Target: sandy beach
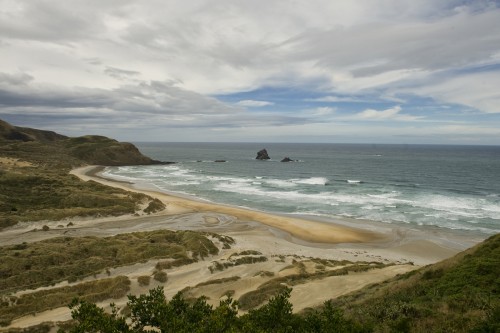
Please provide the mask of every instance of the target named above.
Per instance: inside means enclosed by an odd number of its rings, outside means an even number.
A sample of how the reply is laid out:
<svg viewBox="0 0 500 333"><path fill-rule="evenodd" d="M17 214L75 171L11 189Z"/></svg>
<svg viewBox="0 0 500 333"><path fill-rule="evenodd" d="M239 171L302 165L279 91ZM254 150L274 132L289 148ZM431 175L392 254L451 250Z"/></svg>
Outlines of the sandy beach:
<svg viewBox="0 0 500 333"><path fill-rule="evenodd" d="M345 221L331 221L325 222L263 212L215 203L204 202L193 199L148 189L140 184L125 182L104 177L100 174L105 168L98 166L84 166L70 172L84 181L92 180L106 185L147 194L162 201L166 205L167 209L153 216L115 218L102 224L113 225L117 220L121 227L128 223L134 225L133 221L138 219L147 224L170 224L172 228L195 229L210 229L221 233L240 234L246 238L252 233L263 233L277 239L282 239L295 246L300 246L317 250L324 249L364 252L379 256L389 260L401 260L421 265L430 264L448 257L482 240L480 239L470 239L469 235L454 235L444 234L437 230L424 232L399 226L377 224L372 221L349 223ZM259 247L266 246L259 241L257 235L254 246Z"/></svg>
<svg viewBox="0 0 500 333"><path fill-rule="evenodd" d="M100 175L104 167L88 166L71 170L72 174L86 181L92 180L106 185L143 193L160 200L166 205L166 210L155 214L112 217L78 218L65 221L44 221L18 225L0 233L0 244L11 244L31 242L64 235L74 237L93 236L102 237L131 232L157 230L161 229L209 231L233 237L235 242L231 249L221 249L219 254L203 261L173 269L168 272L169 279L164 288L167 297L171 297L180 290L190 286L189 296L196 297L203 295L208 296L210 303L217 305L224 290L232 290L235 299L247 292L255 289L269 278L260 274L267 271L275 277L298 273L298 267L292 267L299 257L307 271L314 273L315 266L311 258L321 258L331 260L348 260L354 262L378 262L390 265L383 268L341 276L334 276L314 281L294 287L291 297L296 312L308 307L320 305L325 301L431 263L447 258L472 245L476 240L458 237L448 238L437 232L424 234L417 230L391 226L363 227L362 222L351 226L342 221L338 223L317 221L273 214L219 204L209 203L143 188L136 184L108 179ZM214 261L225 261L237 252L246 250L257 250L271 260L262 263L238 266L219 272L212 272L208 269ZM156 261L111 269L110 276L127 275L132 282L130 292L134 294L144 293L156 286L157 282L145 287L137 284L137 277L152 274ZM70 320L69 308L59 308L14 320L9 327L26 327L45 321ZM194 286L202 282L238 276L238 280L221 285ZM48 225L51 230L44 232L32 232L41 229L42 225ZM127 299L112 300L119 306L124 306ZM51 288L68 285L67 281L46 288ZM109 277L102 274L85 280ZM109 304L106 300L101 306Z"/></svg>

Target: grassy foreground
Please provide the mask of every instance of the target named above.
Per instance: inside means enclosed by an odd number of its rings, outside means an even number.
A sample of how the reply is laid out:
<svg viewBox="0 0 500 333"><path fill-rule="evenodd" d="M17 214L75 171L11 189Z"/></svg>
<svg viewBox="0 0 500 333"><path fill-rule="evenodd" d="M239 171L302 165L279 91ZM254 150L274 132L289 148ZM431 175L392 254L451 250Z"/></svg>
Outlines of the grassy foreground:
<svg viewBox="0 0 500 333"><path fill-rule="evenodd" d="M348 296L337 299L334 304L346 310L347 318L355 318L365 326L372 327L377 331L412 332L500 332L500 234L496 234L475 247L442 262L410 272L378 285L370 286Z"/></svg>
<svg viewBox="0 0 500 333"><path fill-rule="evenodd" d="M73 323L65 325L65 332L107 332L308 332L498 332L500 328L499 286L500 278L500 235L496 235L476 247L443 262L420 269L377 285L373 285L334 301L327 301L322 307L307 310L300 314L293 313L293 307L289 300L291 289L285 286L266 304L241 315L238 310L238 303L230 298L223 299L216 308L208 305L204 296L187 302L180 292L170 300L166 299L161 287L150 290L149 294L129 297L126 311L112 308L110 313L92 303L81 299L72 302Z"/></svg>
<svg viewBox="0 0 500 333"><path fill-rule="evenodd" d="M129 265L154 259L160 260L153 278L160 280L164 267L178 267L218 253L219 250L208 237L213 237L230 243L230 238L210 234L187 231L176 231L161 230L157 231L123 234L107 238L91 237L82 237L78 238L64 237L50 239L34 243L0 247L0 322L0 326L8 325L12 319L33 313L67 305L75 297L94 302L110 298L124 297L128 289L129 279L123 276L121 280L111 279L102 279L90 282L86 282L66 287L49 288L41 291L26 292L26 290L51 286L59 282L67 281L73 283L86 277L105 272L108 268ZM11 294L19 289L25 291L22 296L15 296Z"/></svg>

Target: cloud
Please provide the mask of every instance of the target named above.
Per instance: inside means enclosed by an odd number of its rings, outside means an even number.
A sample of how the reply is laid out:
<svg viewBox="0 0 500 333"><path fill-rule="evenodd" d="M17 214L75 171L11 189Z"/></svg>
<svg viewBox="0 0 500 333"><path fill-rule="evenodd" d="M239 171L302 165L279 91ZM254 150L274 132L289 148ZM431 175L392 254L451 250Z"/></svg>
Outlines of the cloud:
<svg viewBox="0 0 500 333"><path fill-rule="evenodd" d="M128 70L112 67L107 66L104 72L108 75L115 78L120 80L139 75L140 74L138 71L134 71Z"/></svg>
<svg viewBox="0 0 500 333"><path fill-rule="evenodd" d="M496 69L494 70L473 72L459 73L454 76L453 80L449 79L450 75L444 77L437 77L426 86L400 89L400 93L409 93L410 91L421 96L430 96L436 100L445 103L449 103L471 107L482 112L491 114L500 113L500 91L493 87L500 87L500 70Z"/></svg>
<svg viewBox="0 0 500 333"><path fill-rule="evenodd" d="M225 104L214 98L205 96L173 86L170 82L143 81L133 84L125 84L112 89L76 87L69 88L36 82L27 74L17 74L13 75L0 72L0 113L6 113L15 112L17 107L26 111L30 109L34 113L45 113L45 110L50 110L50 114L56 114L60 117L71 116L73 113L88 109L90 114L95 114L96 110L104 110L109 114L126 113L137 116L160 115L164 116L173 115L181 116L196 115L226 115L230 113L237 114L242 112L242 110ZM22 84L22 89L17 88Z"/></svg>
<svg viewBox="0 0 500 333"><path fill-rule="evenodd" d="M266 101L248 100L242 100L238 102L237 101L236 105L246 107L260 107L274 105L274 104L275 103Z"/></svg>
<svg viewBox="0 0 500 333"><path fill-rule="evenodd" d="M407 121L413 121L423 118L419 117L408 115L399 114L402 110L401 106L397 105L395 107L379 111L372 109L367 109L363 111L352 116L352 119L367 120L377 120L379 121L384 120Z"/></svg>
<svg viewBox="0 0 500 333"><path fill-rule="evenodd" d="M354 97L349 97L329 96L324 96L326 97L314 98L309 98L305 99L306 101L315 102L337 103L352 102L357 102L355 103L362 102L369 102L362 99Z"/></svg>
<svg viewBox="0 0 500 333"><path fill-rule="evenodd" d="M473 123L485 118L498 124L498 119L490 118L499 112L500 12L498 1L429 0L413 1L389 0L315 1L297 0L294 5L278 0L242 2L222 0L216 2L159 0L143 2L128 0L62 2L58 1L0 0L0 113L18 119L42 119L37 115L46 114L55 122L79 116L98 126L99 121L127 126L127 122L140 126L210 128L251 128L256 132L267 123L279 126L305 126L323 121L329 124L336 118L345 121L374 120L371 126L378 126L385 121L413 121L423 117L412 115L427 104L448 106L457 111L468 109L477 116ZM319 103L350 103L335 112L313 108ZM213 97L223 95L235 104L227 104ZM457 117L446 114L439 119L453 121ZM271 95L277 91L288 91L281 96ZM387 101L398 106L387 110ZM440 112L426 116L426 121ZM245 94L257 91L262 94Z"/></svg>
<svg viewBox="0 0 500 333"><path fill-rule="evenodd" d="M337 110L336 108L328 107L320 107L315 109L314 109L309 113L312 115L316 117L326 117L335 114L336 110Z"/></svg>

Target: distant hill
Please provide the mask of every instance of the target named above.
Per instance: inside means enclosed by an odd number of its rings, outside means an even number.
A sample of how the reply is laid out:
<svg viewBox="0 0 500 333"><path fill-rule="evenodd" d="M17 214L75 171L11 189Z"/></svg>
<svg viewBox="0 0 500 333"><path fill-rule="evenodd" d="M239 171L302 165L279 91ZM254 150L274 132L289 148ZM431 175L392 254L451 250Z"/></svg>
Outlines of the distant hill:
<svg viewBox="0 0 500 333"><path fill-rule="evenodd" d="M28 128L14 126L4 121L0 120L0 142L4 148L10 144L15 146L16 151L21 154L25 149L27 153L32 153L42 159L44 154L40 154L40 152L46 152L50 154L46 158L53 156L54 153L59 156L66 155L70 157L74 164L80 161L84 164L92 164L109 166L128 165L139 165L162 164L163 162L157 161L143 155L133 144L120 142L103 136L85 136L72 138L50 131ZM11 156L24 158L27 156ZM64 160L63 156L59 159Z"/></svg>
<svg viewBox="0 0 500 333"><path fill-rule="evenodd" d="M8 140L21 141L25 142L32 141L49 142L67 139L68 137L56 133L52 131L48 131L28 128L17 127L10 124L0 119L0 140Z"/></svg>

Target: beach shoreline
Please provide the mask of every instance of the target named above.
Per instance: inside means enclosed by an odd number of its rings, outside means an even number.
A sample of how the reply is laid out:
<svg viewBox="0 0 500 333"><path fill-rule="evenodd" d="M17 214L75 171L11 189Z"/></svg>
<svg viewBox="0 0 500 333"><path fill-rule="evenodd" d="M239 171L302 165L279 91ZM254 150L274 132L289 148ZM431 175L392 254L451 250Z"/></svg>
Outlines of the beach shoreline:
<svg viewBox="0 0 500 333"><path fill-rule="evenodd" d="M147 194L164 202L167 208L157 215L162 216L176 216L180 214L221 214L235 220L231 225L217 228L217 232L226 233L240 233L245 234L244 225L251 223L260 225L260 229L265 230L275 238L281 238L298 245L316 249L323 248L371 253L375 256L389 260L412 262L418 265L425 265L445 259L481 241L483 239L469 239L466 235L459 237L453 234L449 237L442 232L425 233L415 229L392 225L373 224L373 223L363 225L363 221L358 221L354 224L343 221L324 221L269 213L216 203L200 201L185 197L149 189L139 184L109 178L102 175L106 167L98 166L87 166L74 169L70 172L84 181L93 180L106 185Z"/></svg>

